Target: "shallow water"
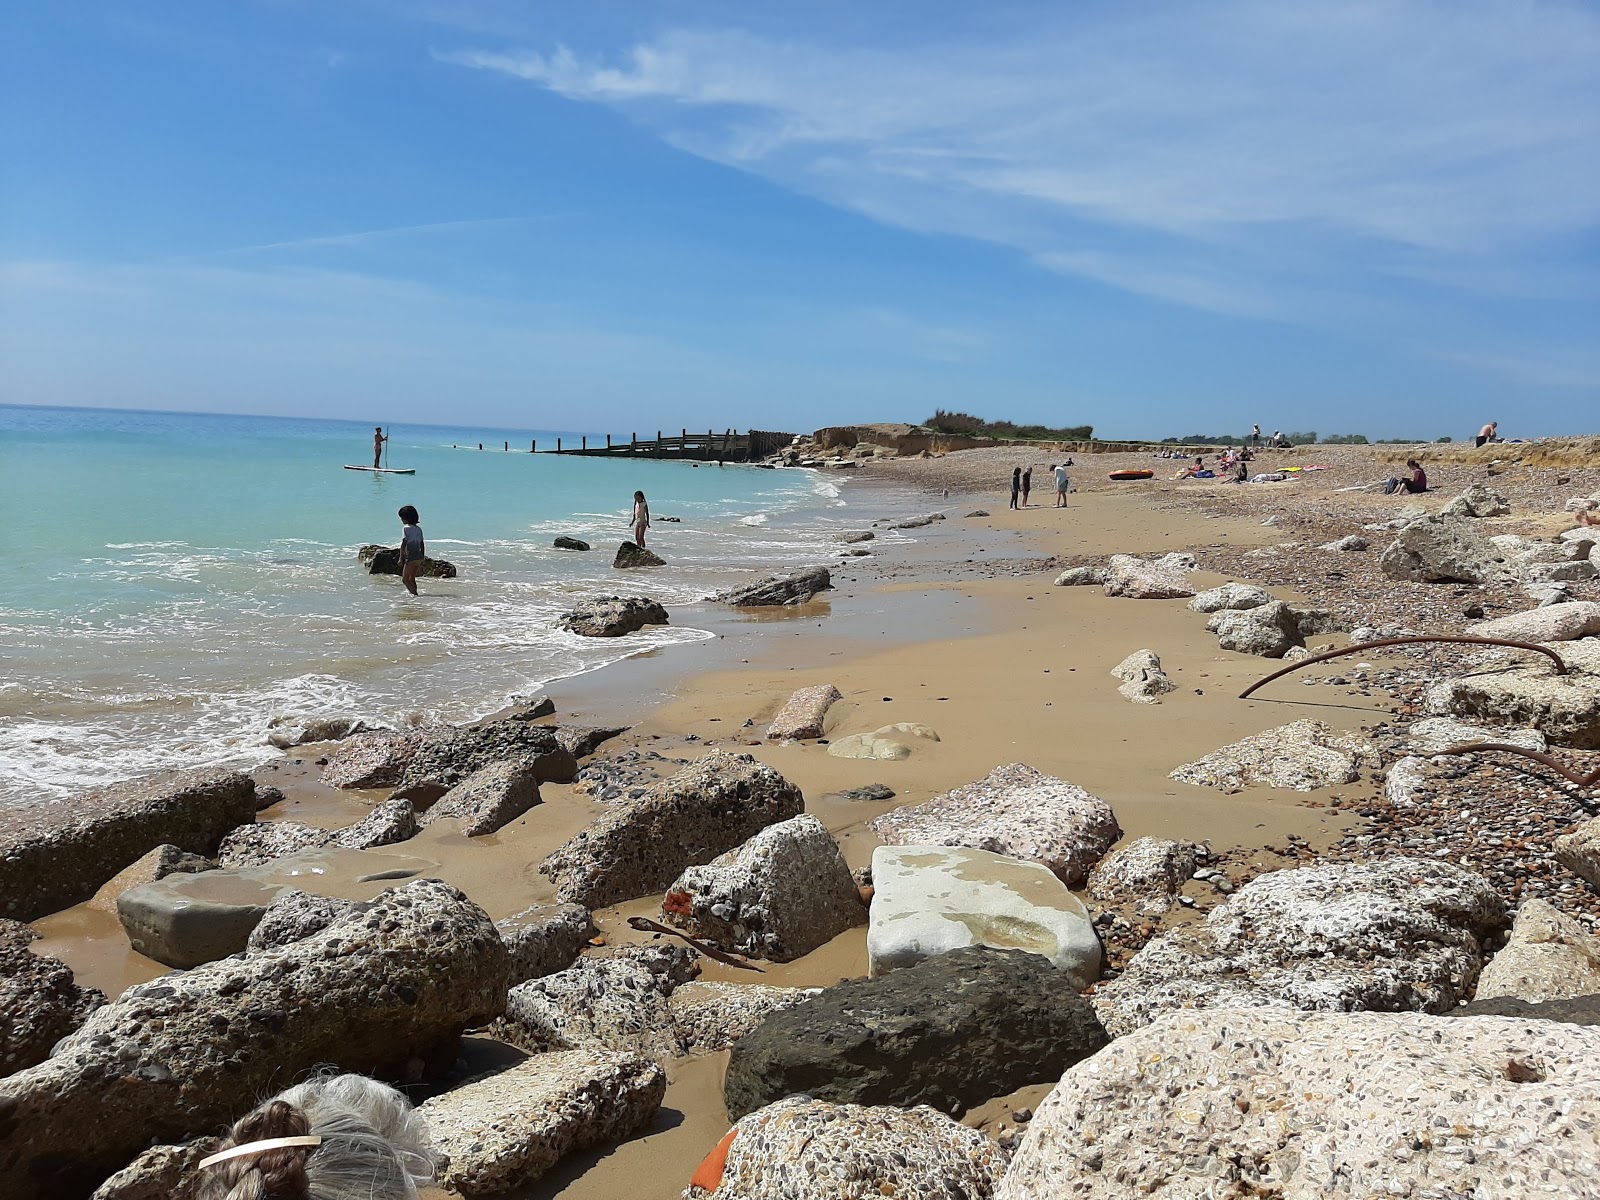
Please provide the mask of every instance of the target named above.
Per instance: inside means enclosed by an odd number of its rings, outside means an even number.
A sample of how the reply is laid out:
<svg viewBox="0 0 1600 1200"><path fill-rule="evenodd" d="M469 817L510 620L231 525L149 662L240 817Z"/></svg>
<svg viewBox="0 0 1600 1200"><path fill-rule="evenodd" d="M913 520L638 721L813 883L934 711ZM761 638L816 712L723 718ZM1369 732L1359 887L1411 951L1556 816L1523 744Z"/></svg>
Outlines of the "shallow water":
<svg viewBox="0 0 1600 1200"><path fill-rule="evenodd" d="M555 434L405 425L390 429L389 462L418 469L414 477L343 471L344 463L370 463L372 427L355 422L0 406L0 502L11 568L0 579L0 803L31 802L152 769L223 762L256 763L276 754L262 741L269 720L280 715L338 711L386 723L468 719L503 706L508 697L640 651L708 636L682 622L619 640L578 638L556 629L556 618L584 595L647 591L669 607L688 604L752 574L826 559L832 536L852 519L837 475L654 461L612 461L526 454L530 437L552 447ZM398 506L418 507L430 554L456 563L459 579L421 581L422 596L408 598L395 578L367 576L354 559L364 542L398 543ZM648 544L670 562L668 568L622 575L610 568L638 487L646 491L656 518ZM587 554L552 549L553 536L566 533L596 546Z"/></svg>

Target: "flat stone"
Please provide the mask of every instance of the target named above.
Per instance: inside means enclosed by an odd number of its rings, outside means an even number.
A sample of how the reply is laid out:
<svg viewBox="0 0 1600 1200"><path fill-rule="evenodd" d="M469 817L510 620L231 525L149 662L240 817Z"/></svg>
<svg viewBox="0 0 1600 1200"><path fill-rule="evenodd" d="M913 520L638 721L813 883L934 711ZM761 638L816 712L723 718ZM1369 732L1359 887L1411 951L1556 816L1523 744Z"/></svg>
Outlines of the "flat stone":
<svg viewBox="0 0 1600 1200"><path fill-rule="evenodd" d="M792 694L770 724L765 734L766 740L809 740L821 738L824 734L827 711L844 697L833 684L823 684L799 689Z"/></svg>
<svg viewBox="0 0 1600 1200"><path fill-rule="evenodd" d="M1234 791L1257 784L1306 791L1356 781L1361 768L1378 766L1377 750L1364 738L1354 734L1341 734L1318 722L1302 720L1248 737L1175 769L1169 776L1176 781Z"/></svg>
<svg viewBox="0 0 1600 1200"><path fill-rule="evenodd" d="M1574 601L1569 603L1539 608L1486 621L1472 625L1469 631L1471 636L1541 643L1564 642L1600 634L1600 601Z"/></svg>
<svg viewBox="0 0 1600 1200"><path fill-rule="evenodd" d="M540 803L539 782L543 773L533 760L512 759L491 764L480 769L446 793L428 809L422 818L422 824L427 825L446 818L457 820L464 836L480 836L494 832Z"/></svg>
<svg viewBox="0 0 1600 1200"><path fill-rule="evenodd" d="M206 856L213 855L226 832L255 820L255 783L242 772L205 768L158 775L113 785L45 804L0 807L0 915L26 922L86 900L124 868L157 847L168 843L183 851Z"/></svg>
<svg viewBox="0 0 1600 1200"><path fill-rule="evenodd" d="M1005 1168L1005 1154L991 1138L927 1107L901 1108L833 1104L795 1095L742 1118L732 1129L725 1163L714 1191L691 1185L682 1200L772 1200L879 1200L880 1196L914 1200L990 1200Z"/></svg>
<svg viewBox="0 0 1600 1200"><path fill-rule="evenodd" d="M1574 829L1556 838L1553 844L1554 856L1561 864L1596 888L1600 890L1600 816L1581 823Z"/></svg>
<svg viewBox="0 0 1600 1200"><path fill-rule="evenodd" d="M983 778L918 805L898 807L870 822L870 829L887 844L965 846L1043 863L1070 887L1077 885L1122 832L1109 805L1081 788L1017 762L996 768Z"/></svg>
<svg viewBox="0 0 1600 1200"><path fill-rule="evenodd" d="M1193 565L1185 566L1177 561L1159 560L1152 562L1121 554L1111 556L1107 564L1103 589L1107 596L1154 599L1186 598L1195 596L1195 591L1188 578Z"/></svg>
<svg viewBox="0 0 1600 1200"><path fill-rule="evenodd" d="M1479 977L1475 998L1482 1000L1500 996L1510 996L1532 1002L1567 999L1600 993L1600 940L1591 935L1577 922L1559 911L1546 901L1532 897L1524 901L1517 912L1507 944L1486 964Z"/></svg>
<svg viewBox="0 0 1600 1200"><path fill-rule="evenodd" d="M742 845L704 865L689 867L668 889L663 905L664 919L695 937L736 953L783 962L802 957L852 927L866 923L867 915L851 872L827 828L814 817L804 814L762 829Z"/></svg>
<svg viewBox="0 0 1600 1200"><path fill-rule="evenodd" d="M512 983L516 984L555 973L571 966L596 931L591 913L581 905L565 904L535 905L495 923L511 957Z"/></svg>
<svg viewBox="0 0 1600 1200"><path fill-rule="evenodd" d="M1540 1021L1432 1016L1408 1013L1300 1013L1277 1010L1182 1012L1115 1041L1090 1062L1071 1067L1037 1107L997 1194L1003 1200L1122 1200L1131 1196L1210 1197L1272 1196L1281 1200L1324 1200L1329 1197L1574 1197L1592 1195L1599 1170L1600 1030Z"/></svg>
<svg viewBox="0 0 1600 1200"><path fill-rule="evenodd" d="M727 1049L773 1013L792 1007L821 992L821 988L779 987L718 981L691 981L675 989L669 998L670 1012L688 1055L713 1053Z"/></svg>
<svg viewBox="0 0 1600 1200"><path fill-rule="evenodd" d="M362 789L391 787L398 783L407 765L423 742L419 734L404 734L386 731L378 731L353 736L342 742L329 756L320 777L322 783L341 789Z"/></svg>
<svg viewBox="0 0 1600 1200"><path fill-rule="evenodd" d="M1520 746L1532 750L1543 751L1547 749L1547 740L1537 730L1523 729L1505 729L1483 726L1468 725L1445 717L1431 717L1415 721L1407 728L1407 746L1413 753L1424 756L1433 755L1454 746L1482 741L1490 741Z"/></svg>
<svg viewBox="0 0 1600 1200"><path fill-rule="evenodd" d="M85 906L115 916L117 898L130 888L154 881L175 873L196 873L217 868L218 863L213 859L189 853L171 845L163 845L155 848L125 868L100 888Z"/></svg>
<svg viewBox="0 0 1600 1200"><path fill-rule="evenodd" d="M1230 582L1197 595L1190 601L1189 608L1195 612L1209 614L1227 610L1240 611L1256 608L1272 603L1274 598L1265 589L1252 585Z"/></svg>
<svg viewBox="0 0 1600 1200"><path fill-rule="evenodd" d="M640 799L621 802L545 859L538 869L557 885L557 898L594 908L665 891L686 867L705 863L743 843L761 829L800 814L805 804L799 790L775 770L747 756L718 751L712 752L653 786Z"/></svg>
<svg viewBox="0 0 1600 1200"><path fill-rule="evenodd" d="M509 990L504 1018L495 1026L494 1035L531 1053L573 1049L625 1051L664 1061L685 1054L685 1047L667 1004L673 983L632 959L583 957L567 969L527 981Z"/></svg>
<svg viewBox="0 0 1600 1200"><path fill-rule="evenodd" d="M757 581L713 596L712 600L743 607L791 606L806 603L819 593L832 588L830 573L826 567L815 566L796 571L786 576L768 576Z"/></svg>
<svg viewBox="0 0 1600 1200"><path fill-rule="evenodd" d="M470 1081L423 1103L418 1110L427 1125L433 1145L449 1159L439 1174L439 1182L454 1193L466 1196L498 1195L537 1181L568 1155L626 1139L652 1122L668 1087L666 1074L658 1064L640 1056L599 1051L573 1051L539 1055L498 1073Z"/></svg>
<svg viewBox="0 0 1600 1200"><path fill-rule="evenodd" d="M873 895L867 944L870 976L874 978L938 955L973 946L1027 951L1047 959L1064 976L1072 990L1083 990L1099 978L1102 950L1087 909L1048 868L1036 863L963 847L901 845L877 847L872 858Z"/></svg>
<svg viewBox="0 0 1600 1200"><path fill-rule="evenodd" d="M1559 652L1568 667L1568 675L1556 676L1553 665L1544 656L1497 671L1440 680L1424 691L1424 706L1431 714L1473 718L1492 724L1537 729L1552 745L1583 749L1600 749L1600 639L1589 638L1560 644ZM1569 606L1559 605L1545 611L1553 612Z"/></svg>

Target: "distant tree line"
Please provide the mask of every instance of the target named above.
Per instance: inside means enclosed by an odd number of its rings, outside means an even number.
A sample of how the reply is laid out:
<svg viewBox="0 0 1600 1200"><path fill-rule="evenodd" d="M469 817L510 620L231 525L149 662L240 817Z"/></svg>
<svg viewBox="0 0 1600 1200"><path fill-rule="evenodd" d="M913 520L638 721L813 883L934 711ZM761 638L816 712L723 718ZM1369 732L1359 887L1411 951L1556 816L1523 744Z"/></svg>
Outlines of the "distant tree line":
<svg viewBox="0 0 1600 1200"><path fill-rule="evenodd" d="M1035 424L1021 425L1008 421L991 422L970 414L939 409L923 423L924 427L939 432L977 437L1028 440L1085 442L1093 439L1093 425L1054 428Z"/></svg>

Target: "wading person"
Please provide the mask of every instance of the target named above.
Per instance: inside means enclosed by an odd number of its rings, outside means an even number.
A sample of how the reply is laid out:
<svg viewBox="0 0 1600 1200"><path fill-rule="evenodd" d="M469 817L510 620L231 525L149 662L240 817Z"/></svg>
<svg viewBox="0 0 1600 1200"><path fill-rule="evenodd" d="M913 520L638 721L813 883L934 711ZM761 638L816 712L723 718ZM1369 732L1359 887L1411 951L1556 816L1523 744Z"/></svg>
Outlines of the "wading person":
<svg viewBox="0 0 1600 1200"><path fill-rule="evenodd" d="M425 556L425 543L416 508L409 504L398 509L398 515L404 525L400 553L402 581L407 591L414 596L418 594L416 578L421 562Z"/></svg>
<svg viewBox="0 0 1600 1200"><path fill-rule="evenodd" d="M645 495L641 490L637 490L634 495L631 523L635 544L641 548L645 548L645 532L651 523L649 507Z"/></svg>

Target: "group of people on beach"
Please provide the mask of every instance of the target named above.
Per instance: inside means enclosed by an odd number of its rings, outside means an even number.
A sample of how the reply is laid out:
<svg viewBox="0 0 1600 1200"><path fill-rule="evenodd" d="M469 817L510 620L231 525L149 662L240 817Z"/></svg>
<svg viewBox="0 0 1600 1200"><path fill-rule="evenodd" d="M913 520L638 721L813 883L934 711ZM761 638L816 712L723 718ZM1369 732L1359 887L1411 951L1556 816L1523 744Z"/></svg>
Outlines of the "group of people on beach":
<svg viewBox="0 0 1600 1200"><path fill-rule="evenodd" d="M1033 467L1014 467L1010 487L1010 510L1028 506ZM1073 460L1069 458L1063 463L1048 466L1055 484L1056 498L1055 507L1067 508L1066 496L1071 487L1067 468L1073 465Z"/></svg>

